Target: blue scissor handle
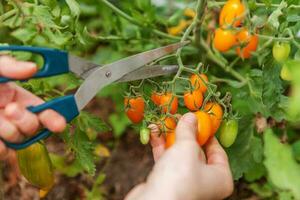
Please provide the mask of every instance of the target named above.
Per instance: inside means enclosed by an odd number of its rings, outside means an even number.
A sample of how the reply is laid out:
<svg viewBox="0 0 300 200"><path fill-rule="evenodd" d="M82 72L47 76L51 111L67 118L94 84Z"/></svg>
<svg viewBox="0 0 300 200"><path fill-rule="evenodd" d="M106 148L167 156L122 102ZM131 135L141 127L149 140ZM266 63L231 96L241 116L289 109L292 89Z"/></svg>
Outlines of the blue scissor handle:
<svg viewBox="0 0 300 200"><path fill-rule="evenodd" d="M37 47L23 46L16 46L12 45L10 46L0 46L0 51L23 51L30 52L38 54L42 56L44 60L44 64L41 70L35 74L36 75L29 79L33 78L48 77L61 74L68 73L69 71L68 53L66 51L56 50L58 49L44 48ZM5 77L0 77L0 83L4 83L10 81L15 81L14 79L4 78Z"/></svg>
<svg viewBox="0 0 300 200"><path fill-rule="evenodd" d="M68 122L72 121L75 117L79 115L79 113L74 96L75 95L67 95L69 96L65 96L54 99L53 100L37 106L28 107L28 110L34 113L38 113L47 109L51 109L54 110L64 116L67 122ZM16 150L23 149L37 142L50 136L51 134L50 130L45 129L40 132L40 133L24 142L18 144L14 143L10 143L6 141L3 142L9 147Z"/></svg>

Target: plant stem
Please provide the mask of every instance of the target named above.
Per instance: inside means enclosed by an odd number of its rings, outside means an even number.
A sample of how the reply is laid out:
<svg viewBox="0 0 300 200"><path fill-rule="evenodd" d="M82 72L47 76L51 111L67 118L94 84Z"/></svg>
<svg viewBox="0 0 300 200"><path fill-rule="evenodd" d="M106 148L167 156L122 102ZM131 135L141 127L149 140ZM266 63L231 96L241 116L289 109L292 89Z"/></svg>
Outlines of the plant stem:
<svg viewBox="0 0 300 200"><path fill-rule="evenodd" d="M108 1L106 0L99 0L102 2L107 6L110 8L119 15L133 24L144 28L151 31L155 34L159 36L174 40L180 40L180 37L173 36L159 30L153 28L149 28L147 24L144 24L136 20L132 17L127 14L118 8Z"/></svg>
<svg viewBox="0 0 300 200"><path fill-rule="evenodd" d="M195 40L196 46L200 47L201 46L200 42L201 34L201 25L203 22L205 18L205 10L207 6L207 0L203 0L199 3L201 4L197 7L196 26L194 31L195 35L194 33L195 37Z"/></svg>
<svg viewBox="0 0 300 200"><path fill-rule="evenodd" d="M0 16L0 22L4 22L3 21L17 13L17 9L13 9L9 11Z"/></svg>

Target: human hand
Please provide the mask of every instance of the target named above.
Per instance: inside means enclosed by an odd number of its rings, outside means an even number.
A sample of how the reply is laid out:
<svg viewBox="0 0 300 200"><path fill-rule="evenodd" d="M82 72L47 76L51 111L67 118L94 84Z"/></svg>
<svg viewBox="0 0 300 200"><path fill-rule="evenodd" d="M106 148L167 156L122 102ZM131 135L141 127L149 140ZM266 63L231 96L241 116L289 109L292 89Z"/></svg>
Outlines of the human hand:
<svg viewBox="0 0 300 200"><path fill-rule="evenodd" d="M195 134L197 130L197 120L194 114L188 113L181 118L176 129L176 141L174 145L166 151L164 147L165 143L164 137L159 135L159 128L155 125L151 125L151 142L154 159L156 163L146 182L135 187L128 195L126 200L145 200L156 199L173 200L222 199L228 197L233 191L233 181L226 153L215 138L212 138L205 147L205 153L196 141Z"/></svg>
<svg viewBox="0 0 300 200"><path fill-rule="evenodd" d="M56 112L48 109L38 114L31 113L25 108L29 106L35 106L43 103L43 100L24 89L18 86L14 83L5 83L0 85L0 137L9 142L21 142L26 137L31 137L36 134L41 125L53 132L62 132L66 126L66 122L64 118ZM0 76L15 79L25 79L34 75L37 71L37 67L35 63L30 62L18 61L11 57L7 56L0 56ZM4 143L0 139L0 160L4 160L8 158L12 152L12 151L7 148Z"/></svg>

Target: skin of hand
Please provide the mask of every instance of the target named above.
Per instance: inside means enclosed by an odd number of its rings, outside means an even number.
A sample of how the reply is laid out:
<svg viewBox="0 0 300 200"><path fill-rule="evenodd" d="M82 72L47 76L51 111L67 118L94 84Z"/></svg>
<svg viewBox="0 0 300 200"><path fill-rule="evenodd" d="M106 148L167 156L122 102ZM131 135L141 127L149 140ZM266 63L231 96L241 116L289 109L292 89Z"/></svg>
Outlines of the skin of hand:
<svg viewBox="0 0 300 200"><path fill-rule="evenodd" d="M53 110L48 109L38 114L34 114L28 111L25 107L31 106L35 106L43 103L44 101L26 90L18 86L14 83L4 83L0 85L0 138L1 138L9 142L21 142L26 137L30 137L36 134L39 128L42 126L56 133L62 132L66 126L66 121L63 117ZM0 76L19 80L28 78L34 75L37 71L37 67L35 63L30 62L20 61L8 56L0 56ZM0 139L0 160L5 160L15 153L6 147L4 143Z"/></svg>
<svg viewBox="0 0 300 200"><path fill-rule="evenodd" d="M150 125L151 133L151 143L155 164L154 168L148 177L146 182L137 186L127 195L126 200L150 200L154 199L171 200L212 200L223 199L229 196L233 191L233 181L226 153L215 138L212 138L204 148L204 150L197 144L195 134L197 130L197 120L194 114L188 112L180 119L176 129L176 140L173 146L165 151L165 140L163 136L159 134L159 128L155 125Z"/></svg>

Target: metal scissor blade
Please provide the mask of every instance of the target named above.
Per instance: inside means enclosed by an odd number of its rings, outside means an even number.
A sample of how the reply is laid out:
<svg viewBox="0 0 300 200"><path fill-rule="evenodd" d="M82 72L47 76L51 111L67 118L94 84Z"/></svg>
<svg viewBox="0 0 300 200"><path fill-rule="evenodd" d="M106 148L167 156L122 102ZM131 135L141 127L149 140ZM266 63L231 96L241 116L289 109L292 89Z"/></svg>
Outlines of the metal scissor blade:
<svg viewBox="0 0 300 200"><path fill-rule="evenodd" d="M177 72L179 67L177 66L179 65L154 65L150 66L145 66L135 71L128 74L127 74L120 79L115 82L128 82L132 81L139 80L156 77L166 75L172 74Z"/></svg>
<svg viewBox="0 0 300 200"><path fill-rule="evenodd" d="M128 74L127 74L120 79L115 82L127 82L144 79L150 78L167 75L171 74L176 73L178 69L178 65L149 65L151 66L145 65L147 66L144 66L139 69L135 70L135 71ZM88 70L80 75L80 78L84 79L84 80L91 74L99 68L98 66L96 67L92 67Z"/></svg>
<svg viewBox="0 0 300 200"><path fill-rule="evenodd" d="M69 65L70 71L79 77L83 79L86 79L90 73L94 71L100 67L103 66L88 61L82 58L75 56L71 55L67 56L69 57L68 62L69 60Z"/></svg>
<svg viewBox="0 0 300 200"><path fill-rule="evenodd" d="M127 74L128 74L155 60L164 56L184 46L190 42L181 42L170 45L145 52L125 58L110 64L101 67L88 76L80 87L75 94L75 99L79 110L83 109L85 106L98 92L101 89L105 86L120 79Z"/></svg>

